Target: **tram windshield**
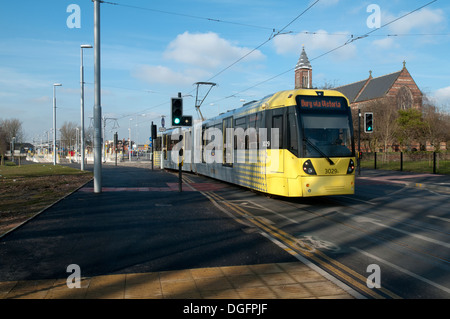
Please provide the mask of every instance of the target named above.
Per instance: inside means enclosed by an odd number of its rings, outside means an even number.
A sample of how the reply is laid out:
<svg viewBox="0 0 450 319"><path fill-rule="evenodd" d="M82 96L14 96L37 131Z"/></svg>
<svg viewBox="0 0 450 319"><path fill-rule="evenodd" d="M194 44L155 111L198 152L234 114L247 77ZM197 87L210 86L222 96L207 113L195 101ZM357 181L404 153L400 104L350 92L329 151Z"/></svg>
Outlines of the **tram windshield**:
<svg viewBox="0 0 450 319"><path fill-rule="evenodd" d="M334 115L325 113L319 114L303 114L302 116L304 148L304 157L347 157L354 156L354 152L352 140L352 131L350 127L350 122L347 114L338 114Z"/></svg>

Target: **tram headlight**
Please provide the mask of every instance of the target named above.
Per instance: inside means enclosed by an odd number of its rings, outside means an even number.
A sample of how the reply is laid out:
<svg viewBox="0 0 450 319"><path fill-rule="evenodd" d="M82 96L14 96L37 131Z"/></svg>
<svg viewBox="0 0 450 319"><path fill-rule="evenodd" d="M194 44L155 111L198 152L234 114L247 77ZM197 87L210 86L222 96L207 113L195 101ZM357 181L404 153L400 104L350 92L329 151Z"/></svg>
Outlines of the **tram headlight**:
<svg viewBox="0 0 450 319"><path fill-rule="evenodd" d="M355 168L354 161L351 159L350 158L349 165L347 170L347 174L349 174L353 173L353 172Z"/></svg>
<svg viewBox="0 0 450 319"><path fill-rule="evenodd" d="M316 172L310 160L308 160L304 162L303 167L304 172L310 175L316 175Z"/></svg>

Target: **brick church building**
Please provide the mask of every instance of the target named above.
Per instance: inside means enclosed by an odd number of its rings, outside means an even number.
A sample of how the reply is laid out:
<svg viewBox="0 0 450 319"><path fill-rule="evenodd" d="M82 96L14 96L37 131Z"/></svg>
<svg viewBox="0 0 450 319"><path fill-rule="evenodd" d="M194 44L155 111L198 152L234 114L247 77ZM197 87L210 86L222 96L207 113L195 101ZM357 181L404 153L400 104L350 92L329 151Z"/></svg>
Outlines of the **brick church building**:
<svg viewBox="0 0 450 319"><path fill-rule="evenodd" d="M367 104L383 98L392 98L397 104L397 109L422 108L422 103L423 95L419 88L410 74L406 67L406 63L403 61L403 67L400 71L377 77L372 77L372 71L369 71L369 77L363 80L334 88L336 90L344 94L349 99L351 108L362 108ZM309 61L304 46L295 69L295 88L312 88L312 67Z"/></svg>

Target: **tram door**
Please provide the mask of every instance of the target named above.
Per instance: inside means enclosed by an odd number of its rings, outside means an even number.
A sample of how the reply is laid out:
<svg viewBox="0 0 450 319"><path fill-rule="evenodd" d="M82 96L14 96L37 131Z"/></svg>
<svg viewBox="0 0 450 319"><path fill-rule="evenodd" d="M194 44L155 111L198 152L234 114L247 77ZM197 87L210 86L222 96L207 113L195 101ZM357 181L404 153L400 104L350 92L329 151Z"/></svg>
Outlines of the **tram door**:
<svg viewBox="0 0 450 319"><path fill-rule="evenodd" d="M268 159L270 162L270 170L273 173L282 173L284 170L283 145L284 133L284 108L279 109L275 110L273 109L266 122L268 125L268 136L270 133L270 147L270 152L271 156Z"/></svg>

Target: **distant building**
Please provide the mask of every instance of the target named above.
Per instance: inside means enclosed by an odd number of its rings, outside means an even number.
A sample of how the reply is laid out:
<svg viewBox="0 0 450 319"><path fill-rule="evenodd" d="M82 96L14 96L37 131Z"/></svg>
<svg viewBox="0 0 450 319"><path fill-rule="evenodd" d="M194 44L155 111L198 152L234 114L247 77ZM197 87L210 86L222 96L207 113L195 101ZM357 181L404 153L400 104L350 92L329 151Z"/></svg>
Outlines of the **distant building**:
<svg viewBox="0 0 450 319"><path fill-rule="evenodd" d="M344 94L349 99L351 108L361 108L365 105L376 100L386 98L390 98L396 102L397 109L421 108L422 104L423 94L406 68L406 62L403 62L403 68L399 71L378 77L372 77L372 71L369 71L369 77L363 80L334 88L336 90ZM312 67L307 56L304 45L295 69L295 88L312 88Z"/></svg>
<svg viewBox="0 0 450 319"><path fill-rule="evenodd" d="M309 61L304 48L303 46L301 54L295 69L295 89L308 88L312 88L312 67Z"/></svg>
<svg viewBox="0 0 450 319"><path fill-rule="evenodd" d="M422 104L423 94L406 68L404 61L403 63L403 67L400 71L374 78L372 76L372 71L369 71L369 77L366 79L346 85L337 87L334 89L344 94L349 100L352 108L362 108L365 104L384 98L390 98L396 103L397 109L421 108Z"/></svg>

